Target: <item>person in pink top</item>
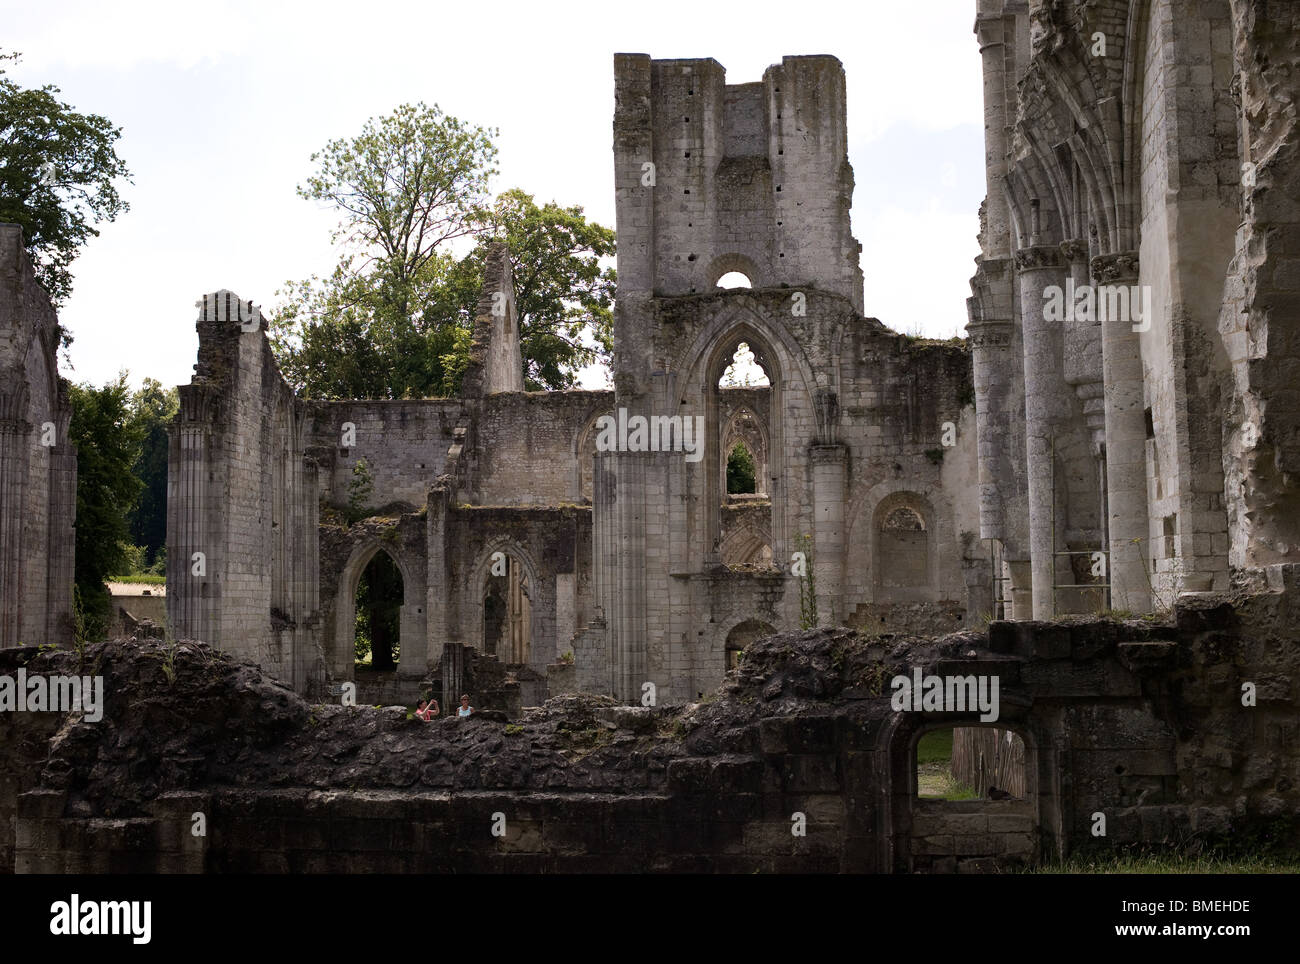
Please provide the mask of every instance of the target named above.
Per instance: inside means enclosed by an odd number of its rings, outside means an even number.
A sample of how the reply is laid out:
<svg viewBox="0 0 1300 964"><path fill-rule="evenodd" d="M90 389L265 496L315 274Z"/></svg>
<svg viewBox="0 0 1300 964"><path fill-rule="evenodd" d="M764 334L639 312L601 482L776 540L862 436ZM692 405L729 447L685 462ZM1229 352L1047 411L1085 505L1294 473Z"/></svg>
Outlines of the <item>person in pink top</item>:
<svg viewBox="0 0 1300 964"><path fill-rule="evenodd" d="M426 700L420 700L415 713L417 717L425 721L430 721L435 717L439 715L439 707L436 699Z"/></svg>

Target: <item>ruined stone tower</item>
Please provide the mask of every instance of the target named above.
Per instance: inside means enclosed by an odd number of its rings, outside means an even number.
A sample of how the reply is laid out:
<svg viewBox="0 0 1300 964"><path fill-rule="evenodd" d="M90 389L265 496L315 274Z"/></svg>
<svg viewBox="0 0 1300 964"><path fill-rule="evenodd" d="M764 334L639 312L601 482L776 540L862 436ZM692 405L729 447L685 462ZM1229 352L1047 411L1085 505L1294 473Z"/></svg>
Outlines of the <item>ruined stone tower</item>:
<svg viewBox="0 0 1300 964"><path fill-rule="evenodd" d="M607 624L609 688L622 698L638 698L648 682L673 698L690 698L707 689L750 635L801 622L800 579L792 569L793 552L804 551L815 578L816 618L825 624L862 618L894 627L899 603L945 608L954 629L967 609L959 504L961 472L973 470L970 450L940 448L943 422L959 423L966 359L961 350L919 350L862 314L862 276L848 218L854 179L847 155L845 81L839 61L829 56L787 57L756 83L727 85L723 67L712 60L652 60L646 55L617 55L614 133L619 272L614 370L616 408L651 418L703 418L703 458L694 464L675 453L611 452L596 454L593 545L596 589ZM754 500L734 500L725 487L728 451L748 433L760 481ZM741 343L748 346L767 378L767 387L731 390L718 384ZM752 287L722 291L716 284L729 271L744 274Z"/></svg>

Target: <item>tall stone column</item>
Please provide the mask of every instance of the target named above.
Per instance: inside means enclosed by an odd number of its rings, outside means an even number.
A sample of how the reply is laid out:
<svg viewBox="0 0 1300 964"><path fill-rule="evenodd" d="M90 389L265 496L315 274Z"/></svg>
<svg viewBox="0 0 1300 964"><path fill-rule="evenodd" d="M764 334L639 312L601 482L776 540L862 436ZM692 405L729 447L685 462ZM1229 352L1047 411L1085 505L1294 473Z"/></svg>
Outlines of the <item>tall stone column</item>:
<svg viewBox="0 0 1300 964"><path fill-rule="evenodd" d="M601 635L600 639L575 644L575 670L580 688L606 694L616 691L613 676L613 652L617 635L615 578L618 564L615 548L617 489L615 453L597 452L593 459L592 532L592 590L595 611L588 620L588 633ZM588 663L589 653L592 663Z"/></svg>
<svg viewBox="0 0 1300 964"><path fill-rule="evenodd" d="M814 570L819 599L818 604L820 623L824 626L839 625L843 617L842 583L844 548L844 507L847 467L845 446L841 444L812 445L815 514L814 521L814 535L815 543Z"/></svg>
<svg viewBox="0 0 1300 964"><path fill-rule="evenodd" d="M1000 486L1011 484L1010 457L1009 397L1016 366L1011 356L1012 335L1010 277L1011 259L981 259L971 288L976 292L968 301L969 322L967 328L972 350L972 371L975 394L980 522L980 538L1005 540L1005 498Z"/></svg>
<svg viewBox="0 0 1300 964"><path fill-rule="evenodd" d="M75 579L75 538L77 462L73 446L68 443L71 414L71 406L61 400L56 415L57 439L62 441L50 449L50 469L49 490L47 603L45 608L46 640L62 646L71 645L74 639L73 610L73 587Z"/></svg>
<svg viewBox="0 0 1300 964"><path fill-rule="evenodd" d="M1149 547L1148 490L1146 473L1144 383L1140 334L1134 331L1131 319L1105 320L1100 327L1105 398L1107 505L1106 529L1109 554L1112 608L1143 612L1151 610L1150 582L1143 556ZM1137 252L1125 252L1093 258L1091 267L1101 300L1100 286L1137 284L1139 276Z"/></svg>
<svg viewBox="0 0 1300 964"><path fill-rule="evenodd" d="M23 547L22 542L29 447L32 443L31 428L22 417L25 401L25 393L20 385L20 391L0 393L0 648L15 647L20 641L20 621L23 608Z"/></svg>
<svg viewBox="0 0 1300 964"><path fill-rule="evenodd" d="M208 497L209 451L217 402L204 388L190 385L178 387L180 409L169 429L166 605L168 626L173 637L215 642L210 607L214 593L204 590L214 579L212 571L202 576L194 574L194 553L205 553L204 566L211 565L214 552L213 534L208 524L209 501Z"/></svg>
<svg viewBox="0 0 1300 964"><path fill-rule="evenodd" d="M612 624L616 633L612 650L612 672L615 698L631 702L640 698L642 684L647 681L646 597L645 586L645 490L647 459L642 452L617 452L613 456L616 474L614 553L616 558L613 586L615 593ZM660 689L666 680L654 681Z"/></svg>
<svg viewBox="0 0 1300 964"><path fill-rule="evenodd" d="M1046 320L1044 316L1045 296L1051 286L1064 287L1064 261L1056 245L1032 245L1020 249L1015 256L1020 294L1025 386L1026 450L1028 492L1030 559L1033 619L1050 620L1054 613L1055 558L1054 554L1053 441L1061 415L1061 394L1064 387L1062 365L1062 343L1060 322Z"/></svg>
<svg viewBox="0 0 1300 964"><path fill-rule="evenodd" d="M1105 427L1103 394L1104 390L1099 329L1095 316L1079 318L1076 314L1065 326L1063 359L1065 382L1073 387L1083 406L1083 411L1094 455L1099 459L1104 442ZM1069 276L1077 291L1090 283L1087 242L1082 240L1069 240L1061 243L1061 250L1068 266Z"/></svg>

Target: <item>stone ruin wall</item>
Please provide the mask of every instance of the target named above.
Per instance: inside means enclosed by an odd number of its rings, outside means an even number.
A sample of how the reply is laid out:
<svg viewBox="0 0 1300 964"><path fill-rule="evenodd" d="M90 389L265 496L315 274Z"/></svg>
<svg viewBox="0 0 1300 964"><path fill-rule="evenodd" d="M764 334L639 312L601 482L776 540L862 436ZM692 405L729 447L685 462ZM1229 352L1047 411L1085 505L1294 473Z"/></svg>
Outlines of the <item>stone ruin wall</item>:
<svg viewBox="0 0 1300 964"><path fill-rule="evenodd" d="M321 685L323 667L319 648L318 519L318 463L307 450L306 413L280 374L265 335L265 319L254 305L223 289L199 300L199 354L192 383L179 387L180 407L169 436L167 608L172 636L218 640L232 653L255 660L302 692Z"/></svg>
<svg viewBox="0 0 1300 964"><path fill-rule="evenodd" d="M984 67L989 195L981 212L981 251L970 307L980 441L981 537L997 539L1006 563L1009 611L1018 617L1095 609L1095 593L1052 592L1050 585L1093 581L1082 558L1052 557L1053 549L1108 552L1112 605L1118 609L1166 608L1179 592L1227 588L1232 579L1262 580L1267 565L1292 561L1300 507L1284 466L1297 447L1290 392L1267 374L1293 366L1296 348L1277 326L1300 306L1288 276L1295 170L1294 106L1282 91L1295 85L1295 5L1249 0L1058 2L980 0L976 25ZM1067 284L1136 285L1150 295L1149 330L1132 332L1130 322L1044 319L1044 296Z"/></svg>
<svg viewBox="0 0 1300 964"><path fill-rule="evenodd" d="M0 647L46 644L69 645L73 638L73 597L77 461L69 436L71 409L57 363L60 335L57 316L47 294L38 283L18 226L0 223Z"/></svg>
<svg viewBox="0 0 1300 964"><path fill-rule="evenodd" d="M490 712L426 725L400 710L312 705L253 667L206 647L187 645L175 656L176 680L165 680L156 642L104 644L88 654L95 671L106 675L105 718L97 725L52 714L4 714L0 730L0 861L20 872L657 872L935 872L1009 870L1071 854L1183 842L1291 847L1300 844L1295 652L1289 641L1299 615L1294 566L1282 591L1180 602L1172 621L993 622L987 633L965 632L935 639L863 636L843 629L781 634L751 643L741 664L706 701L649 708L620 706L606 697L564 697L518 716ZM914 668L941 675L996 675L1001 681L999 730L1018 734L1025 744L1024 791L1010 799L943 801L917 797L916 743L937 726L981 727L977 713L891 710L889 678ZM75 654L12 649L0 652L0 672L68 672ZM205 839L187 833L195 810L208 817ZM489 832L496 813L506 815L504 838ZM807 819L805 836L791 834L796 813ZM1240 698L1247 681L1257 688L1254 706Z"/></svg>
<svg viewBox="0 0 1300 964"><path fill-rule="evenodd" d="M755 622L771 630L799 625L799 600L787 569L797 535L811 537L821 623L856 621L876 630L957 629L990 608L989 560L976 540L975 449L969 355L960 345L917 343L862 315L858 245L847 228L853 176L847 161L842 69L834 58L790 58L767 72L763 84L727 86L718 64L617 56L616 166L639 165L624 143L634 128L653 141L658 177L649 208L620 188L615 392L524 393L511 263L504 246L490 252L461 398L316 402L294 398L275 367L255 307L226 292L204 298L196 380L184 389L174 448L176 560L212 543L207 581L176 570L168 590L175 635L221 640L237 632L234 652L262 659L300 692L324 692L353 677L354 592L365 565L384 550L403 573L402 657L382 691L413 697L448 643L484 647L483 592L491 554L505 551L524 573L531 606L530 672L570 679L557 657L574 652L578 685L635 700L652 681L662 700L697 695L717 684L739 627ZM596 419L621 407L640 414L703 414L708 430L703 460L596 451ZM762 463L761 495L732 508L725 497L725 458L742 406ZM717 390L718 379L738 342L746 338L775 377L765 389ZM883 516L899 506L916 512L919 547L882 541ZM360 458L371 475L370 520L348 525L343 517ZM675 129L673 98L692 98L691 64L698 65L700 113L686 135ZM712 286L723 270L749 270L758 288L724 293ZM893 578L901 554L924 558L910 582ZM652 246L642 239L635 205L654 222ZM671 157L681 139L698 155L689 166ZM652 73L653 115L638 115ZM641 260L654 281L649 291L638 287ZM697 200L673 202L679 189Z"/></svg>
<svg viewBox="0 0 1300 964"><path fill-rule="evenodd" d="M597 567L607 551L615 578L597 583L609 629L614 694L631 698L648 679L662 692L689 696L709 688L723 657L728 631L749 618L791 627L801 619L795 582L753 574L739 580L715 571L730 546L720 480L725 472L725 430L733 402L716 385L738 343L748 344L771 382L761 426L770 517L762 526L748 507L740 545L767 534L772 561L787 569L800 535L813 542L819 618L824 624L885 619L888 629L946 612L949 630L988 604L987 560L976 543L975 448L969 356L961 346L917 344L862 315L862 275L848 220L854 176L848 161L843 69L834 57L787 57L755 84L727 85L723 68L713 60L658 60L626 53L615 57L616 109L614 123L619 286L616 302L615 405L647 415L702 415L710 433L699 472L676 459L647 462L608 454L600 472L612 518L604 528L600 491L596 503ZM912 587L890 587L882 576L895 561L876 553L880 510L890 500L915 510L924 521L929 561L925 577ZM730 270L747 274L753 288L720 292L713 285ZM612 507L643 502L664 512L618 516ZM924 612L887 605L907 600Z"/></svg>

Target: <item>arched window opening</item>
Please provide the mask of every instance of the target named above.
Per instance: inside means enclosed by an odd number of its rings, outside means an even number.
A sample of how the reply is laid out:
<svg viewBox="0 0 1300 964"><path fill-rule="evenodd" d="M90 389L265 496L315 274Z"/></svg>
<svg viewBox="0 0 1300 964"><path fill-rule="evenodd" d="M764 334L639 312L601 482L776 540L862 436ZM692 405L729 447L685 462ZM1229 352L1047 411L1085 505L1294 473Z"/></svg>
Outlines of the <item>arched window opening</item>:
<svg viewBox="0 0 1300 964"><path fill-rule="evenodd" d="M710 390L710 419L716 431L709 447L709 470L716 486L708 495L710 510L717 513L715 527L710 533L713 562L734 568L770 568L775 558L773 534L777 529L771 495L774 485L773 438L780 436L775 430L774 397L778 391L772 383L779 378L779 370L772 367L771 348L761 341L747 342L738 330L711 353Z"/></svg>
<svg viewBox="0 0 1300 964"><path fill-rule="evenodd" d="M355 658L357 663L377 671L390 671L396 669L400 655L400 620L404 589L401 573L393 558L385 551L376 553L360 575L355 596Z"/></svg>
<svg viewBox="0 0 1300 964"><path fill-rule="evenodd" d="M579 494L583 504L591 505L594 497L594 481L597 433L593 424L580 444L578 455L579 463Z"/></svg>
<svg viewBox="0 0 1300 964"><path fill-rule="evenodd" d="M483 603L483 637L485 654L498 656L502 661L511 664L523 664L529 661L531 642L531 589L524 566L513 556L503 553L500 559L492 563L484 586Z"/></svg>
<svg viewBox="0 0 1300 964"><path fill-rule="evenodd" d="M876 570L883 588L916 589L927 587L929 582L929 535L923 515L911 506L899 505L881 514L877 543L878 555Z"/></svg>
<svg viewBox="0 0 1300 964"><path fill-rule="evenodd" d="M737 271L731 271L722 275L718 280L716 286L722 289L748 289L753 287L749 277L744 273Z"/></svg>
<svg viewBox="0 0 1300 964"><path fill-rule="evenodd" d="M743 440L735 442L728 455L726 477L727 495L757 494L755 460L753 454Z"/></svg>
<svg viewBox="0 0 1300 964"><path fill-rule="evenodd" d="M728 634L725 645L726 665L727 670L736 669L740 664L744 649L757 639L774 634L775 630L771 625L760 620L752 619L743 622L734 627Z"/></svg>
<svg viewBox="0 0 1300 964"><path fill-rule="evenodd" d="M722 388L742 387L746 388L769 387L770 382L766 371L746 342L740 342L729 365L723 372L718 384Z"/></svg>

